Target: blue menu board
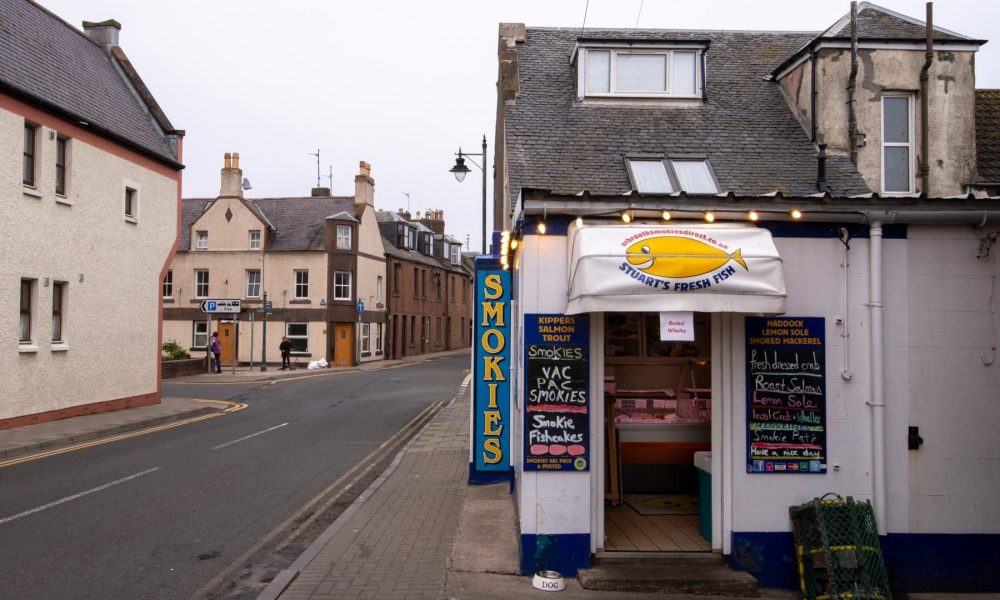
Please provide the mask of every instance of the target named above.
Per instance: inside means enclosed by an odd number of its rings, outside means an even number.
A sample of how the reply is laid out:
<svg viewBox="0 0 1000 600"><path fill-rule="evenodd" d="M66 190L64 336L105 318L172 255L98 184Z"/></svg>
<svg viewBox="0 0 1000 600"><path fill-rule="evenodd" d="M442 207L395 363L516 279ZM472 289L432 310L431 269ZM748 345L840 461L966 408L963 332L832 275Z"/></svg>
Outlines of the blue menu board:
<svg viewBox="0 0 1000 600"><path fill-rule="evenodd" d="M825 348L824 343L825 319L821 317L749 317L745 317L747 393L747 473L825 473L827 467L825 396Z"/></svg>
<svg viewBox="0 0 1000 600"><path fill-rule="evenodd" d="M525 433L524 470L560 470L589 471L589 315L526 314L524 327L525 337Z"/></svg>

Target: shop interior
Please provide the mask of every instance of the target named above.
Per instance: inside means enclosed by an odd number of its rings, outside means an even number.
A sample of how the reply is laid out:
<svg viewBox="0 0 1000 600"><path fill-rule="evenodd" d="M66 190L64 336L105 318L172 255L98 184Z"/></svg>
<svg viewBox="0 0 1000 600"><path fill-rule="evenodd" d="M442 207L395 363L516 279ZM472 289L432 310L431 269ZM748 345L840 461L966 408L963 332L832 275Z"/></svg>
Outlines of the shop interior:
<svg viewBox="0 0 1000 600"><path fill-rule="evenodd" d="M660 341L660 313L605 313L604 372L605 432L605 552L711 552L711 397L711 314L694 312L694 341Z"/></svg>

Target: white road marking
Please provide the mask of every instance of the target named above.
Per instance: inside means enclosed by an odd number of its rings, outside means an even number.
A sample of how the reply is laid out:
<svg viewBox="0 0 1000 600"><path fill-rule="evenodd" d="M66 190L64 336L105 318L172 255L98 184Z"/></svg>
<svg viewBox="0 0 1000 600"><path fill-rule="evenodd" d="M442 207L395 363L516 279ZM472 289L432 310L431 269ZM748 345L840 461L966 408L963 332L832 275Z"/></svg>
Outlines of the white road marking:
<svg viewBox="0 0 1000 600"><path fill-rule="evenodd" d="M271 428L252 434L246 436L211 448L213 450L217 450L263 434L280 428L288 425L289 423L286 422Z"/></svg>
<svg viewBox="0 0 1000 600"><path fill-rule="evenodd" d="M2 525L16 520L60 505L109 488L113 486L133 480L161 469L161 467L155 467L102 485L55 501L11 516L0 519L0 525Z"/></svg>

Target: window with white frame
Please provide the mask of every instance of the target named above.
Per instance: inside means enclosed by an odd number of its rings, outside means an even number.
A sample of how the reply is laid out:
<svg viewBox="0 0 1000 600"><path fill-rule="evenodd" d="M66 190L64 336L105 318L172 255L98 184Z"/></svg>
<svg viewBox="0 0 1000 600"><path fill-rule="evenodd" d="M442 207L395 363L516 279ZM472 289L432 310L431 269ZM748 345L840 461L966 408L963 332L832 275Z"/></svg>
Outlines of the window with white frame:
<svg viewBox="0 0 1000 600"><path fill-rule="evenodd" d="M364 357L371 356L371 324L366 322L361 324L361 355Z"/></svg>
<svg viewBox="0 0 1000 600"><path fill-rule="evenodd" d="M64 282L53 282L52 317L52 333L51 338L52 342L57 343L64 342L64 317L67 298L67 284Z"/></svg>
<svg viewBox="0 0 1000 600"><path fill-rule="evenodd" d="M194 349L205 349L208 345L209 337L207 321L195 321L193 324L192 347Z"/></svg>
<svg viewBox="0 0 1000 600"><path fill-rule="evenodd" d="M348 250L352 249L352 229L350 225L337 225L336 244L337 249Z"/></svg>
<svg viewBox="0 0 1000 600"><path fill-rule="evenodd" d="M627 161L634 189L640 193L662 194L673 193L675 189L667 172L665 162L661 159L631 159Z"/></svg>
<svg viewBox="0 0 1000 600"><path fill-rule="evenodd" d="M882 187L884 193L913 193L915 189L913 162L914 155L913 142L913 104L911 95L888 95L882 97L882 117L883 121L882 134Z"/></svg>
<svg viewBox="0 0 1000 600"><path fill-rule="evenodd" d="M137 188L126 186L124 190L123 203L123 211L125 219L132 222L136 222L138 220L139 210L139 193Z"/></svg>
<svg viewBox="0 0 1000 600"><path fill-rule="evenodd" d="M173 279L172 270L168 270L163 280L162 289L162 295L164 299L169 299L173 298Z"/></svg>
<svg viewBox="0 0 1000 600"><path fill-rule="evenodd" d="M208 231L196 231L196 249L202 250L208 248Z"/></svg>
<svg viewBox="0 0 1000 600"><path fill-rule="evenodd" d="M209 295L209 270L195 270L195 298L207 298Z"/></svg>
<svg viewBox="0 0 1000 600"><path fill-rule="evenodd" d="M376 304L382 303L382 296L383 276L377 274L376 279L375 300Z"/></svg>
<svg viewBox="0 0 1000 600"><path fill-rule="evenodd" d="M256 269L246 271L246 298L260 298L261 292L261 271Z"/></svg>
<svg viewBox="0 0 1000 600"><path fill-rule="evenodd" d="M347 271L337 271L334 273L333 300L352 300L352 273Z"/></svg>
<svg viewBox="0 0 1000 600"><path fill-rule="evenodd" d="M666 159L659 157L631 157L626 161L633 188L640 193L657 194L668 194L680 190L694 194L719 194L719 187L709 161L704 158L695 158L681 157Z"/></svg>
<svg viewBox="0 0 1000 600"><path fill-rule="evenodd" d="M377 355L382 354L383 350L383 327L382 323L377 323L376 326L375 351Z"/></svg>
<svg viewBox="0 0 1000 600"><path fill-rule="evenodd" d="M701 82L699 64L700 48L603 48L591 47L581 52L583 74L581 78L582 96L616 96L696 98L700 96Z"/></svg>
<svg viewBox="0 0 1000 600"><path fill-rule="evenodd" d="M249 230L249 250L257 250L261 249L261 230Z"/></svg>
<svg viewBox="0 0 1000 600"><path fill-rule="evenodd" d="M20 284L20 306L19 329L19 343L24 344L31 344L32 340L32 322L34 303L34 292L37 280L31 279L21 279Z"/></svg>
<svg viewBox="0 0 1000 600"><path fill-rule="evenodd" d="M461 246L457 244L450 244L450 260L451 264L456 265L461 264Z"/></svg>
<svg viewBox="0 0 1000 600"><path fill-rule="evenodd" d="M33 187L36 186L36 154L38 126L25 121L24 125L23 142L22 167L22 181L24 185Z"/></svg>
<svg viewBox="0 0 1000 600"><path fill-rule="evenodd" d="M406 227L406 249L416 249L416 229L412 227Z"/></svg>
<svg viewBox="0 0 1000 600"><path fill-rule="evenodd" d="M294 299L308 299L309 295L309 274L308 270L294 270Z"/></svg>
<svg viewBox="0 0 1000 600"><path fill-rule="evenodd" d="M708 161L703 159L671 159L670 164L680 189L688 193L707 194L716 194L720 191Z"/></svg>
<svg viewBox="0 0 1000 600"><path fill-rule="evenodd" d="M290 343L292 348L292 352L308 353L308 323L298 323L290 322L286 324L286 330L285 335Z"/></svg>
<svg viewBox="0 0 1000 600"><path fill-rule="evenodd" d="M421 251L424 255L431 256L433 255L433 235L430 233L421 233L422 241L422 246Z"/></svg>

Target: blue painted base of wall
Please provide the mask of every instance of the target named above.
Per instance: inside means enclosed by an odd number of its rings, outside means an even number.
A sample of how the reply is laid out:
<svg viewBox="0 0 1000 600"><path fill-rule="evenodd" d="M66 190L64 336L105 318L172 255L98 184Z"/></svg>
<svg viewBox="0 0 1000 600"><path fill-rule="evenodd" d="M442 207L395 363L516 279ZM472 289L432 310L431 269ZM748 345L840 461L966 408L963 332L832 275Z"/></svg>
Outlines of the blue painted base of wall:
<svg viewBox="0 0 1000 600"><path fill-rule="evenodd" d="M590 567L590 534L521 534L521 570L523 575L531 575L540 570L552 570L557 571L565 577L575 577L579 569Z"/></svg>
<svg viewBox="0 0 1000 600"><path fill-rule="evenodd" d="M748 572L757 579L761 587L799 589L792 534L787 532L734 532L732 539L732 554L729 562L734 569Z"/></svg>
<svg viewBox="0 0 1000 600"><path fill-rule="evenodd" d="M474 463L469 463L469 475L468 482L472 485L486 485L508 481L513 482L514 478L513 468L506 471L488 472L476 471Z"/></svg>
<svg viewBox="0 0 1000 600"><path fill-rule="evenodd" d="M1000 534L890 534L880 540L891 587L895 591L973 593L1000 592L1000 566L997 561L1000 554Z"/></svg>
<svg viewBox="0 0 1000 600"><path fill-rule="evenodd" d="M997 563L997 550L1000 546L1000 534L891 534L880 539L891 589L896 592L930 592L983 593L1000 591L1000 570ZM730 564L738 570L744 570L755 576L762 587L773 587L795 589L799 587L792 534L785 532L741 532L733 534L733 552Z"/></svg>

